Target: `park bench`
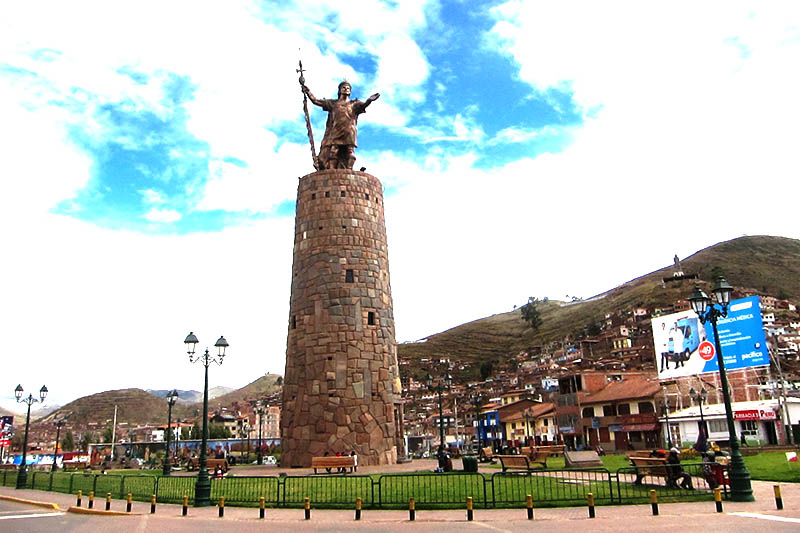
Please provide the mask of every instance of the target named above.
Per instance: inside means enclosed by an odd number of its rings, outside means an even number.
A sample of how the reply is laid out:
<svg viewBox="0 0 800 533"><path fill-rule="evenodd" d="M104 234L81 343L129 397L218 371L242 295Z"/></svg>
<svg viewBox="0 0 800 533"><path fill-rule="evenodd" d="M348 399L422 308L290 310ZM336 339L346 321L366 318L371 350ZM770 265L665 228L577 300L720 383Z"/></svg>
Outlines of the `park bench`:
<svg viewBox="0 0 800 533"><path fill-rule="evenodd" d="M667 459L656 457L641 457L631 456L629 458L636 471L636 478L633 484L640 485L645 476L658 477L663 477L668 485L670 485L671 475L667 465Z"/></svg>
<svg viewBox="0 0 800 533"><path fill-rule="evenodd" d="M206 463L206 467L208 471L213 473L217 469L218 465L222 469L223 473L227 473L229 469L229 462L225 459L207 458ZM191 471L199 467L200 461L198 457L191 457L187 462L187 470Z"/></svg>
<svg viewBox="0 0 800 533"><path fill-rule="evenodd" d="M552 455L556 456L557 455L561 454L563 455L565 447L564 445L544 445L535 447L535 451L548 452Z"/></svg>
<svg viewBox="0 0 800 533"><path fill-rule="evenodd" d="M314 470L314 474L317 474L317 470L324 467L328 473L334 468L338 470L344 468L350 468L352 473L355 466L355 457L351 456L324 456L322 457L312 457L312 463L311 465Z"/></svg>
<svg viewBox="0 0 800 533"><path fill-rule="evenodd" d="M481 449L479 458L481 462L488 462L495 463L495 456L491 447L485 447Z"/></svg>
<svg viewBox="0 0 800 533"><path fill-rule="evenodd" d="M649 450L634 450L636 451L631 451L626 453L626 454L629 459L633 457L651 457L652 452Z"/></svg>
<svg viewBox="0 0 800 533"><path fill-rule="evenodd" d="M534 452L534 456L520 455L498 455L497 457L500 459L502 467L502 471L505 472L510 469L530 471L534 470L534 465L542 466L540 468L546 468L546 460L550 453L548 452Z"/></svg>
<svg viewBox="0 0 800 533"><path fill-rule="evenodd" d="M17 465L13 464L0 464L0 470L15 470L17 469Z"/></svg>

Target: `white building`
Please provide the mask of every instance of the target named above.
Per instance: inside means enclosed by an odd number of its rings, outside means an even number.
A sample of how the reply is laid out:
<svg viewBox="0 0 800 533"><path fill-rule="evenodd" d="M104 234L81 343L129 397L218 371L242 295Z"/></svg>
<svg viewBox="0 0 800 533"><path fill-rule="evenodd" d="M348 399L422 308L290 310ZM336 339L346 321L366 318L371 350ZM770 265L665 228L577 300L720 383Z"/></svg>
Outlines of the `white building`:
<svg viewBox="0 0 800 533"><path fill-rule="evenodd" d="M785 444L786 434L783 421L784 415L779 409L777 399L732 403L736 433L739 439L745 434L748 444L755 445ZM673 443L695 443L699 437L700 417L700 406L696 405L688 408L670 413L668 419ZM727 445L729 438L724 404L702 405L703 415L708 431L708 440ZM787 398L786 403L792 425L797 425L800 420L800 398ZM666 430L666 416L658 419Z"/></svg>

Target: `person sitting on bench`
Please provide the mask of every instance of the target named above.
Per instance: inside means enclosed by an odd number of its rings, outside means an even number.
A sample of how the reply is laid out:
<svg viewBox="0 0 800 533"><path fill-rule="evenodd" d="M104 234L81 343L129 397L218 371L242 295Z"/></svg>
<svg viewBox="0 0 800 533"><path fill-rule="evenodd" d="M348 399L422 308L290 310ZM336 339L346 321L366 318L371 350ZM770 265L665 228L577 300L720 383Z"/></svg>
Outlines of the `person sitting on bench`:
<svg viewBox="0 0 800 533"><path fill-rule="evenodd" d="M680 480L680 487L689 490L694 490L690 474L684 471L680 464L679 450L673 446L670 450L667 460L667 467L669 475L668 486L677 487L678 480Z"/></svg>

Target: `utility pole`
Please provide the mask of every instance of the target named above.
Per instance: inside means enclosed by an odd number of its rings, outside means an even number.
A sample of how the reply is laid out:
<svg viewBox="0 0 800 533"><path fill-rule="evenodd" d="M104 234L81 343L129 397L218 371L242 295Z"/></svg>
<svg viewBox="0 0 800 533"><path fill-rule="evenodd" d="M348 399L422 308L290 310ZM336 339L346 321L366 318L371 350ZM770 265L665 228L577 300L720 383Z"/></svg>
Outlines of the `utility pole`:
<svg viewBox="0 0 800 533"><path fill-rule="evenodd" d="M453 399L454 418L454 422L455 426L454 426L456 446L457 448L459 443L458 420L457 402L457 398L455 395Z"/></svg>
<svg viewBox="0 0 800 533"><path fill-rule="evenodd" d="M782 421L784 419L784 425L787 431L788 442L790 445L794 445L793 433L790 416L786 402L784 379L782 372L780 360L780 354L772 356L772 360L775 361L780 383L779 396L779 401L782 407L780 408Z"/></svg>
<svg viewBox="0 0 800 533"><path fill-rule="evenodd" d="M116 438L115 439L116 434L117 414L117 406L115 403L114 409L114 413L112 429L111 450L111 461L114 462L114 445Z"/></svg>

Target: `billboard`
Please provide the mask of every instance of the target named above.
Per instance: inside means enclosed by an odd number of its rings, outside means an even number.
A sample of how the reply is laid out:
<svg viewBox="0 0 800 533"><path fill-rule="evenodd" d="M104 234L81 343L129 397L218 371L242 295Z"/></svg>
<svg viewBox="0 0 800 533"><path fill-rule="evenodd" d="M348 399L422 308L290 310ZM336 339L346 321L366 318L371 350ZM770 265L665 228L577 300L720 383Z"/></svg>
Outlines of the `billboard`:
<svg viewBox="0 0 800 533"><path fill-rule="evenodd" d="M657 368L659 379L669 379L691 375L719 371L718 367L711 323L702 324L693 310L681 312L653 318L652 323ZM717 323L726 370L769 365L769 359L763 327L758 296L730 301L727 318L720 318Z"/></svg>

